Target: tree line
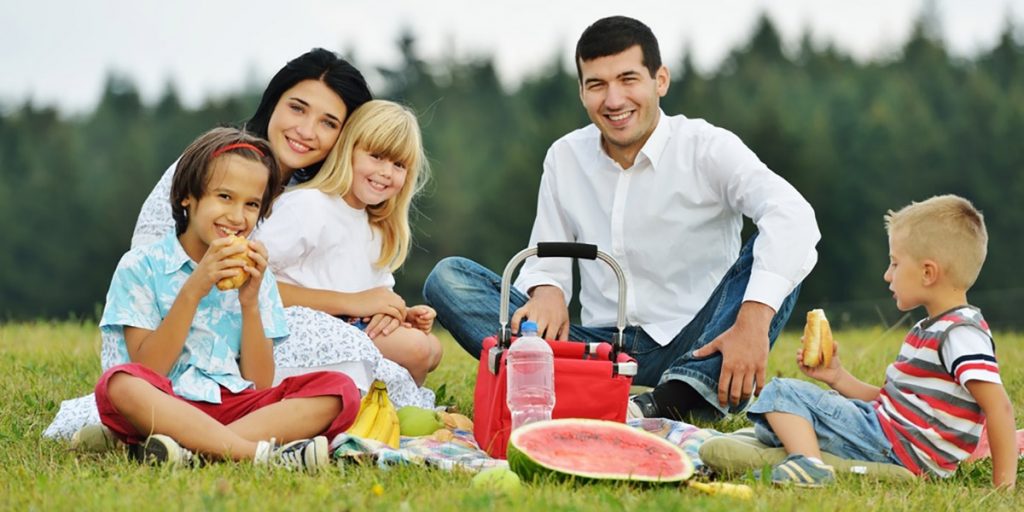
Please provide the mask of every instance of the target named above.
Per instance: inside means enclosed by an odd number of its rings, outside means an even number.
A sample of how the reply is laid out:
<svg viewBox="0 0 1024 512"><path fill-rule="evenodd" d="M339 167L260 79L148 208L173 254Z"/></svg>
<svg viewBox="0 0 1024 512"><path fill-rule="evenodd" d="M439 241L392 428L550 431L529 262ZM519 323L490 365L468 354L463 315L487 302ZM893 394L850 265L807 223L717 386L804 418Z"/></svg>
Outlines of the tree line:
<svg viewBox="0 0 1024 512"><path fill-rule="evenodd" d="M745 44L733 50L714 72L699 73L688 56L668 65L674 80L661 106L666 113L701 118L737 133L769 167L792 183L814 207L823 236L817 266L802 287L800 308L831 307L838 322L894 324L899 318L881 276L888 262L883 213L939 193L955 193L971 199L985 214L990 236L988 260L970 297L997 327L1021 327L1015 306L1024 295L1016 259L1024 248L1018 234L1024 215L1018 199L1024 195L1024 149L1018 139L1024 131L1024 51L1009 22L995 47L969 58L952 56L925 16L894 58L860 63L833 46L817 47L806 36L797 49L785 52L776 28L764 17ZM162 173L194 137L213 126L240 122L252 114L261 91L256 88L209 101L197 108L184 108L172 84L153 105L144 103L129 77L111 75L93 112L65 119L55 108L26 102L0 111L0 320L89 317L98 311L117 260L128 247L139 207ZM589 122L579 101L575 69L564 69L553 53L548 64L511 91L502 87L491 59L425 61L417 52L415 36L406 33L397 41L403 60L394 68L376 68L384 82L374 94L405 103L419 113L434 179L418 201L414 222L414 249L407 264L397 275L398 291L411 303L420 301L419 288L435 261L450 254L471 257L500 273L508 259L528 242L544 154L554 139Z"/></svg>

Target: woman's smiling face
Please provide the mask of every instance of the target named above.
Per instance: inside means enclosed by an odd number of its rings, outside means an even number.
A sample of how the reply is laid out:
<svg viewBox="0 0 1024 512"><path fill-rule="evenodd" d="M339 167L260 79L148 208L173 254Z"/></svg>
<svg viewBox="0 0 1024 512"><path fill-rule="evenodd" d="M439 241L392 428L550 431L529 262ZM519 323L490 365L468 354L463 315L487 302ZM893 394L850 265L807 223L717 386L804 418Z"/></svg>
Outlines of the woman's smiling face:
<svg viewBox="0 0 1024 512"><path fill-rule="evenodd" d="M293 171L304 168L324 160L337 140L348 112L343 100L323 82L316 80L303 80L283 93L273 111L268 126L268 139L274 154L286 176L290 176Z"/></svg>

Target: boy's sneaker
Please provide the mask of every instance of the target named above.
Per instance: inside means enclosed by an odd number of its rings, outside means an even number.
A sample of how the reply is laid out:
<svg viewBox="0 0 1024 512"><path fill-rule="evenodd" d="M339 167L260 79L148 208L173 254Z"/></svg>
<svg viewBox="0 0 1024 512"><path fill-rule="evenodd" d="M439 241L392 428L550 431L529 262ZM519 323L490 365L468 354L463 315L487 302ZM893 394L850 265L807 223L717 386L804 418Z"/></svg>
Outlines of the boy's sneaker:
<svg viewBox="0 0 1024 512"><path fill-rule="evenodd" d="M199 459L189 450L180 446L175 440L165 435L153 434L141 444L131 446L129 450L130 457L141 462L152 464L164 464L174 467L185 467L199 464Z"/></svg>
<svg viewBox="0 0 1024 512"><path fill-rule="evenodd" d="M121 440L116 437L110 429L101 424L91 424L83 427L74 433L70 441L71 450L86 452L103 453L117 449L123 449L126 445Z"/></svg>
<svg viewBox="0 0 1024 512"><path fill-rule="evenodd" d="M275 446L262 450L258 447L258 453L255 460L257 464L267 463L290 470L294 469L301 470L311 473L316 473L320 468L325 467L329 464L329 454L327 438L323 436L318 436L311 439L296 440L280 446Z"/></svg>
<svg viewBox="0 0 1024 512"><path fill-rule="evenodd" d="M637 395L631 396L627 405L627 419L636 419L661 417L657 404L654 401L652 392L646 392Z"/></svg>
<svg viewBox="0 0 1024 512"><path fill-rule="evenodd" d="M820 462L813 461L805 456L797 454L792 454L771 469L771 481L775 484L815 488L821 487L835 482L835 472L833 467Z"/></svg>

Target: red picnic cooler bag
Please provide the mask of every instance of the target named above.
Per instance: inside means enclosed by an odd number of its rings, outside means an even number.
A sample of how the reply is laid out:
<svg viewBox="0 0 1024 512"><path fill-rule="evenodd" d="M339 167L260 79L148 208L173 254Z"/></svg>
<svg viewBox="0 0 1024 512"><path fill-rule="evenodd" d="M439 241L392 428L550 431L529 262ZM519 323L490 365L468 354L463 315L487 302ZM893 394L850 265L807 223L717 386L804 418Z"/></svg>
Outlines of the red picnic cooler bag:
<svg viewBox="0 0 1024 512"><path fill-rule="evenodd" d="M506 354L513 340L508 324L511 278L520 263L528 257L565 257L602 260L612 268L618 279L618 307L617 330L611 342L591 343L547 340L554 354L555 405L552 418L582 418L601 419L624 422L631 383L637 371L637 362L622 350L625 323L626 285L624 273L611 256L597 249L597 245L574 243L539 243L536 248L525 249L513 257L506 267L502 276L498 335L483 339L474 397L474 436L480 447L493 457L504 458L511 428L511 415L506 402L507 378Z"/></svg>

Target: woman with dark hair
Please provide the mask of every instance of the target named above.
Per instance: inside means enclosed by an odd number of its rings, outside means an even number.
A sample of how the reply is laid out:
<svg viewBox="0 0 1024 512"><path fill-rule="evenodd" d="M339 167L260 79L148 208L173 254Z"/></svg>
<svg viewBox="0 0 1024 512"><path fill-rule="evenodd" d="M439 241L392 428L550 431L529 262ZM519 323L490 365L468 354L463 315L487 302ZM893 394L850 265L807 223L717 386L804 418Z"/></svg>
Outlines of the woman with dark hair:
<svg viewBox="0 0 1024 512"><path fill-rule="evenodd" d="M292 185L306 181L315 175L334 146L349 115L360 106L373 98L362 74L350 63L328 50L316 48L290 61L270 79L254 115L243 125L246 130L267 140L281 169L282 183ZM434 406L434 394L428 389L418 387L406 369L383 357L364 332L340 319L318 310L295 305L296 287L279 283L290 334L288 340L275 346L275 383L286 377L318 370L336 370L349 373L362 389L373 379L380 379L388 385L389 395L396 405ZM174 227L170 202L170 187L176 161L167 170L143 204L131 242L132 248L158 241ZM99 425L94 397L89 396L63 402L55 420L44 432L44 437L69 438L85 425ZM381 300L402 301L400 296L382 291ZM103 353L101 357L105 368L112 355Z"/></svg>

